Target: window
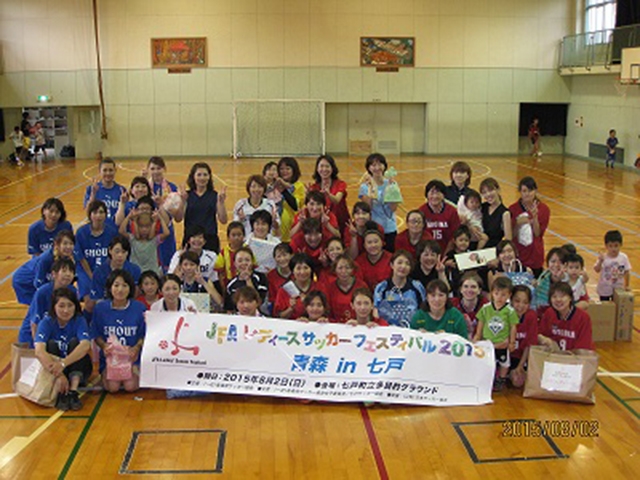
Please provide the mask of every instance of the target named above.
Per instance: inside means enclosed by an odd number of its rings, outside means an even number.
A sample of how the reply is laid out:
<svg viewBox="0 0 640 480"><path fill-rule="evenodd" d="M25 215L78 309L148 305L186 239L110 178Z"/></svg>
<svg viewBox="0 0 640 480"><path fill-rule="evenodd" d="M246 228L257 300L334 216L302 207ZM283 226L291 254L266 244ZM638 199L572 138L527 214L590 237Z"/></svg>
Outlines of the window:
<svg viewBox="0 0 640 480"><path fill-rule="evenodd" d="M616 0L585 0L585 32L594 32L612 29L615 27L616 13Z"/></svg>

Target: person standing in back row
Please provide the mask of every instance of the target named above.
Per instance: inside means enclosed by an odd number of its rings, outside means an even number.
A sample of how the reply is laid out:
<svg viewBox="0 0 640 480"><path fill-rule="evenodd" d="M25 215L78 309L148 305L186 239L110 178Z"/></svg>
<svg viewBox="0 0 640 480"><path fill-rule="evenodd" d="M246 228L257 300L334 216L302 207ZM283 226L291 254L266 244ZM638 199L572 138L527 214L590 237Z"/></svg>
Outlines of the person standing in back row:
<svg viewBox="0 0 640 480"><path fill-rule="evenodd" d="M614 168L616 154L617 150L617 146L619 142L616 136L616 132L613 128L609 132L609 137L606 142L607 148L606 164L606 168Z"/></svg>
<svg viewBox="0 0 640 480"><path fill-rule="evenodd" d="M537 157L542 156L542 152L540 150L540 136L539 119L536 117L534 117L528 131L528 136L532 144L532 148L531 153L532 156Z"/></svg>

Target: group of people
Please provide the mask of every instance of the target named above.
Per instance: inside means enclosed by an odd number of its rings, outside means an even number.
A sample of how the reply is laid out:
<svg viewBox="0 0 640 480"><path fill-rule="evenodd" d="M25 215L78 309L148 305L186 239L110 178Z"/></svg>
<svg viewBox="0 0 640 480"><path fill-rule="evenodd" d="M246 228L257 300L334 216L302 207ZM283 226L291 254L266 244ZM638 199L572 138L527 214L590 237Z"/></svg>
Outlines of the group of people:
<svg viewBox="0 0 640 480"><path fill-rule="evenodd" d="M530 176L519 180L520 199L508 207L503 204L497 180L485 177L477 190L471 189L472 170L466 162L455 162L450 169L450 184L431 179L424 188L425 203L406 213L406 230L398 232L397 212L400 205L400 185L387 175L387 159L377 152L366 158L363 180L350 210L347 203L347 183L339 178L339 168L330 154L318 157L309 184L304 184L297 159L289 157L265 164L261 172L248 176L245 196L228 211L226 188L214 189L211 167L203 161L192 166L184 188L165 180L166 164L161 157L151 157L142 175L134 177L127 189L116 182L116 165L110 158L100 161L100 176L85 191L87 222L74 233L60 199L49 198L42 207L42 218L29 228L28 251L34 257L14 273L13 284L19 302L30 306L18 339L33 346L42 364L58 378L60 409L81 409L77 388L91 376L91 340L98 350L104 387L111 392L138 389L140 351L145 337L145 311L211 311L311 322L331 322L372 327L391 326L457 334L471 341L490 340L496 348L497 370L494 389L501 390L510 374L514 384L524 375L529 347L540 342L556 342L560 349L593 348L584 262L571 244L544 251L544 237L551 211L538 197L536 181ZM622 235L616 230L605 234L605 250L594 267L601 274L597 292L603 298L611 297L615 287L628 287L630 263L621 251ZM125 347L133 366L130 378L113 380L105 370L108 359L120 345ZM479 268L460 270L455 255L495 247L497 259ZM180 249L176 242L175 223L185 224ZM226 224L227 244L221 245L217 223Z"/></svg>

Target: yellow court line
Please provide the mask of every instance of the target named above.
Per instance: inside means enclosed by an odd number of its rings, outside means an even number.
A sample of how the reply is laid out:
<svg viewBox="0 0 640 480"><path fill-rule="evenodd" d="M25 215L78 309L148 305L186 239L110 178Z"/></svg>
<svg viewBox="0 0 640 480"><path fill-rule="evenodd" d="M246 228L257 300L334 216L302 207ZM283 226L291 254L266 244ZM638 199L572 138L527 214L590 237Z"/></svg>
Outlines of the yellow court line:
<svg viewBox="0 0 640 480"><path fill-rule="evenodd" d="M4 189L16 184L20 183L29 179L43 174L48 173L52 170L60 168L64 165L58 165L56 166L55 166L37 173L29 175L20 179L11 182L5 185L0 186L0 190Z"/></svg>
<svg viewBox="0 0 640 480"><path fill-rule="evenodd" d="M21 452L26 448L60 418L65 412L63 411L56 411L45 423L35 430L29 437L15 436L0 449L0 469L1 469L10 462ZM102 379L99 374L98 376L94 381L87 385L89 389ZM82 398L86 392L82 392L78 397Z"/></svg>
<svg viewBox="0 0 640 480"><path fill-rule="evenodd" d="M634 391L638 393L640 393L640 387L637 386L619 377L615 376L613 376L609 377L626 386ZM602 367L598 367L598 370L605 373L609 374L613 372L611 372L607 370Z"/></svg>

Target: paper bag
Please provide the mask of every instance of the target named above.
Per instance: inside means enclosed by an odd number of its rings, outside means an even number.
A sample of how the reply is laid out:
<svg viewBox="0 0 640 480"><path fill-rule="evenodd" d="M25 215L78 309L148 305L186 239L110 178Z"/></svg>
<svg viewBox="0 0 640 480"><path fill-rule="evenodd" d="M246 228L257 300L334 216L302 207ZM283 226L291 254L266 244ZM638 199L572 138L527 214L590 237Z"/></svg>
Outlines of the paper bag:
<svg viewBox="0 0 640 480"><path fill-rule="evenodd" d="M108 344L112 346L110 353L106 357L106 380L121 381L132 379L132 363L126 346L123 346L116 336L112 334L108 339Z"/></svg>
<svg viewBox="0 0 640 480"><path fill-rule="evenodd" d="M593 393L597 379L598 357L596 351L584 350L576 350L569 352L558 352L552 353L549 349L539 346L531 346L529 353L527 374L523 396L529 398L575 402L589 404L595 404L595 397Z"/></svg>
<svg viewBox="0 0 640 480"><path fill-rule="evenodd" d="M46 370L36 357L34 349L27 348L24 344L13 343L12 348L12 358L11 362L12 370L12 384L14 392L26 399L43 406L49 407L53 407L56 402L58 392L56 388L55 376ZM55 359L58 357L51 356Z"/></svg>

